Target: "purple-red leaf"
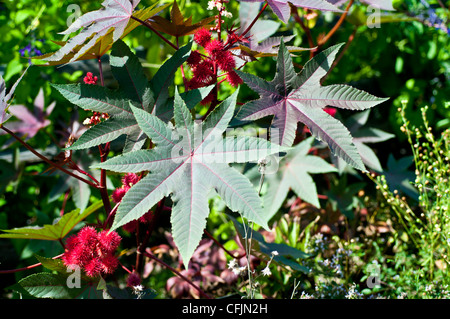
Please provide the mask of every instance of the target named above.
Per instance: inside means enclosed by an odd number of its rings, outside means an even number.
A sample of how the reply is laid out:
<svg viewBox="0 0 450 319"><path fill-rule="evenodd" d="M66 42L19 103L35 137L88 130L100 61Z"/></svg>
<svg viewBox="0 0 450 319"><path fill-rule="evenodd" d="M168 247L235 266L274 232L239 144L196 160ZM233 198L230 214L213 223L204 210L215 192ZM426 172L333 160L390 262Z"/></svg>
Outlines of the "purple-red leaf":
<svg viewBox="0 0 450 319"><path fill-rule="evenodd" d="M281 20L285 23L287 23L291 15L290 11L290 7L289 3L297 7L300 7L325 11L342 12L342 11L333 5L329 2L324 0L267 0L267 2L273 11L278 17ZM246 2L263 2L266 0L240 0Z"/></svg>
<svg viewBox="0 0 450 319"><path fill-rule="evenodd" d="M357 149L354 144L350 133L346 127L340 122L323 110L328 105L353 110L363 110L375 106L387 99L378 98L365 92L346 85L337 85L321 86L320 81L328 72L341 45L334 46L320 53L306 63L303 69L298 75L295 71L290 54L283 42L281 42L277 62L277 69L274 79L268 82L256 76L238 71L238 74L250 88L260 94L259 100L250 101L243 106L237 115L237 119L243 121L255 120L267 116L274 116L270 132L272 142L284 146L291 146L294 141L298 122L305 124L316 138L327 143L333 154L340 157L354 167L364 171L365 168Z"/></svg>

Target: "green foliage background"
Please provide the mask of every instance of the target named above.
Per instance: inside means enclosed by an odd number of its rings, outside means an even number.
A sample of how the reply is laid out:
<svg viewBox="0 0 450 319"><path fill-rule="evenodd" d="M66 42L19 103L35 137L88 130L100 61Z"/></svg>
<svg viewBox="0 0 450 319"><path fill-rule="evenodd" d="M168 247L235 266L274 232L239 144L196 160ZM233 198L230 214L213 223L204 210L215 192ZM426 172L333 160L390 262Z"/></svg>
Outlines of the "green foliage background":
<svg viewBox="0 0 450 319"><path fill-rule="evenodd" d="M414 127L422 125L422 107L428 106L427 116L430 126L438 133L450 127L449 88L450 53L448 32L425 24L417 18L420 13L426 11L420 0L395 0L394 7L398 10L382 22L379 28L369 28L364 24L366 6L356 1L351 13L326 46L347 41L353 33L354 38L337 65L327 77L325 84L346 83L381 97L390 97L389 101L371 111L369 125L396 135L395 139L372 145L383 167L387 168L388 158L392 155L398 159L412 153L405 135L400 129L403 123L401 114L398 110L403 100L407 101L404 114ZM59 194L53 202L49 199L58 177L44 173L46 166L33 160L16 144L12 144L7 150L0 150L0 230L24 226L24 221L30 225L51 224L54 218L58 217L65 194ZM9 87L27 67L28 59L21 56L20 50L30 44L44 53L55 51L59 47L51 40L64 40L58 33L66 29L66 23L73 11L67 11L68 2L53 0L32 1L22 0L0 2L0 72ZM30 109L40 88L44 89L46 105L56 100L57 106L50 116L52 123L27 142L37 149L44 150L64 140L60 133L69 127L75 108L50 87L50 83L68 83L79 82L88 70L98 74L96 64L92 60L61 67L31 67L17 89L14 104L26 104ZM36 263L33 253L46 257L52 257L62 252L57 243L0 239L0 264L2 269L12 269ZM156 72L158 68L173 51L152 33L144 28L136 28L125 40L136 52L150 76ZM206 10L208 0L195 1L185 0L177 2L185 17L192 16L194 23L212 14ZM313 38L327 33L339 16L326 13L309 21ZM248 65L246 71L269 79L274 72L275 60L269 57ZM307 46L307 39L302 29L292 21L287 25L280 25L277 35L296 35L292 43L298 46ZM233 248L232 238L227 233L227 227L221 224L221 218L213 215L207 226L210 232ZM27 271L0 278L2 288L11 285L33 271ZM79 5L82 13L98 9L100 1L73 1L69 3ZM267 289L275 291L280 288L276 283L287 281L292 289L292 279L276 274L278 280L268 284ZM292 231L293 223L281 226L277 231L280 243ZM168 273L163 273L160 278L149 278L153 287L162 289ZM438 1L429 1L444 20L450 12L439 7ZM309 52L302 52L294 59L300 66L308 60ZM253 97L252 92L243 84L240 94L242 100ZM231 1L228 8L238 18L238 1ZM365 192L378 201L372 185L366 184ZM359 177L348 175L348 184L360 182ZM379 261L388 258L378 251L373 254ZM84 110L78 109L80 122L88 115ZM111 176L111 188L119 182L119 176ZM275 17L270 10L265 10L264 17L268 19ZM76 208L76 203L68 201L66 211ZM8 136L0 136L0 146L8 141ZM232 91L231 86L220 92L225 96ZM303 244L294 240L291 245L300 249ZM142 0L142 6L152 5L152 1ZM347 119L350 113L341 112L340 116ZM99 198L99 194L91 193L91 199ZM408 258L407 248L398 255L404 254ZM163 14L167 17L170 10L165 10ZM176 83L183 83L179 75ZM290 292L279 293L286 297ZM406 278L405 285L412 285ZM361 245L361 251L369 248ZM104 70L108 81L108 70ZM448 8L450 3L443 1ZM354 220L348 223L359 223Z"/></svg>

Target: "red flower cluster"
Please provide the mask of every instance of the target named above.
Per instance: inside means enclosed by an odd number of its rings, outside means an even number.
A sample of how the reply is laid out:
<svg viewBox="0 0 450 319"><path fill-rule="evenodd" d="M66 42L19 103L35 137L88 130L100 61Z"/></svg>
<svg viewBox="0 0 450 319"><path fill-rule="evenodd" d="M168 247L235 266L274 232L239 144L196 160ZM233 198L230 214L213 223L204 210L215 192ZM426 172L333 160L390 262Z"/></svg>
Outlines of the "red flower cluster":
<svg viewBox="0 0 450 319"><path fill-rule="evenodd" d="M99 123L103 120L109 118L109 115L105 113L102 113L94 111L92 117L88 118L87 117L83 123L83 124L88 125L94 125Z"/></svg>
<svg viewBox="0 0 450 319"><path fill-rule="evenodd" d="M224 43L218 39L213 39L210 31L204 28L200 28L194 35L194 41L205 49L208 56L204 56L197 51L193 51L187 61L193 73L193 77L188 83L188 88L193 89L210 85L216 83L216 73L219 69L224 72L226 72L226 78L229 83L234 86L238 85L243 82L233 69L237 66L233 56L230 51L226 49ZM211 94L201 102L204 104L211 102L212 94Z"/></svg>
<svg viewBox="0 0 450 319"><path fill-rule="evenodd" d="M93 76L93 73L91 72L87 72L87 73L83 80L85 84L96 84L98 79L98 77L97 76Z"/></svg>
<svg viewBox="0 0 450 319"><path fill-rule="evenodd" d="M133 173L129 173L124 175L122 179L122 186L115 189L111 196L113 200L116 204L121 202L122 199L130 188L140 180L139 176ZM123 226L124 230L130 233L136 231L136 227L138 226L139 222L144 223L150 222L153 216L153 212L149 211L140 218L141 219L131 221Z"/></svg>
<svg viewBox="0 0 450 319"><path fill-rule="evenodd" d="M94 125L100 123L102 119L106 119L109 118L109 115L105 113L95 112L93 112L93 116L89 118L86 119L83 123L83 124L88 125ZM98 78L97 76L93 76L93 72L87 72L85 77L83 79L84 83L87 84L91 84L95 85L97 82Z"/></svg>
<svg viewBox="0 0 450 319"><path fill-rule="evenodd" d="M86 226L79 231L79 233L68 238L66 245L66 250L62 258L64 264L68 267L73 268L78 266L84 270L88 276L93 277L102 274L110 274L114 272L118 265L118 259L114 254L120 243L121 237L114 231L110 232L106 230L97 233L94 227Z"/></svg>

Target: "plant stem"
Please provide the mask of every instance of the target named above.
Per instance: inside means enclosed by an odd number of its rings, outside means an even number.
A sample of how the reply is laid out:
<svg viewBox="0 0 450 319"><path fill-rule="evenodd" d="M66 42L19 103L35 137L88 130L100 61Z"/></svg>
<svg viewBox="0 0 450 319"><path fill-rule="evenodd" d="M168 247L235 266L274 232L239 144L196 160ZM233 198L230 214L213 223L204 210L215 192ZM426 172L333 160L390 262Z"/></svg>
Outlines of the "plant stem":
<svg viewBox="0 0 450 319"><path fill-rule="evenodd" d="M157 207L155 211L152 219L149 226L147 227L146 232L144 238L141 242L139 242L140 238L139 233L139 223L137 226L136 238L137 242L137 252L135 268L136 272L140 273L142 269L143 253L145 250L152 232L156 223L156 220L164 210L164 208L165 196L163 199L158 202Z"/></svg>
<svg viewBox="0 0 450 319"><path fill-rule="evenodd" d="M293 16L296 22L299 23L300 26L304 31L306 35L308 42L310 48L312 49L317 46L314 44L314 40L311 34L310 28L305 25L303 21L300 17L298 13L298 8L294 6L291 5L291 9L293 12L294 13ZM310 54L311 59L314 55L314 51L311 51Z"/></svg>
<svg viewBox="0 0 450 319"><path fill-rule="evenodd" d="M2 125L0 125L0 128L7 132L10 135L14 138L31 152L39 158L48 164L57 169L83 182L93 187L98 188L99 188L99 185L92 182L84 178L69 171L58 164L54 162L53 162L38 152L25 142L18 136L11 131L9 129Z"/></svg>
<svg viewBox="0 0 450 319"><path fill-rule="evenodd" d="M340 61L348 49L353 40L354 40L358 27L355 27L352 33L349 37L347 42L341 51L339 55L335 60L328 71L326 75L320 80L321 84L323 84L325 80L331 72L336 66Z"/></svg>
<svg viewBox="0 0 450 319"><path fill-rule="evenodd" d="M31 269L35 268L42 265L42 263L38 263L31 265L21 268L9 270L0 270L0 274L7 274L14 273ZM53 259L57 259L63 256L63 254L61 254L59 255L52 258Z"/></svg>
<svg viewBox="0 0 450 319"><path fill-rule="evenodd" d="M204 230L204 233L212 240L222 249L230 256L236 259L241 259L239 258L245 257L245 254L236 256L231 252L224 247L217 239L213 237L213 235L208 232L209 231Z"/></svg>
<svg viewBox="0 0 450 319"><path fill-rule="evenodd" d="M320 40L319 39L318 45L321 46L327 42L334 34L337 31L344 21L348 13L348 12L354 1L355 0L350 0L346 8L344 13L343 13L338 21L334 26L328 33L327 35Z"/></svg>
<svg viewBox="0 0 450 319"><path fill-rule="evenodd" d="M251 29L262 14L267 7L268 6L268 2L265 2L264 6L262 8L258 14L253 20L250 24L244 31L241 35L242 37L246 35Z"/></svg>
<svg viewBox="0 0 450 319"><path fill-rule="evenodd" d="M204 297L208 299L213 299L209 296L204 292L196 285L189 279L181 274L181 273L169 265L152 254L147 252L148 251L144 251L143 254L148 257L154 260L170 270L178 276L184 280L195 289Z"/></svg>
<svg viewBox="0 0 450 319"><path fill-rule="evenodd" d="M109 216L111 212L111 204L107 190L106 171L105 169L101 169L100 183L99 188L105 211L107 216ZM105 162L110 149L110 142L106 143L104 148L101 147L101 145L98 146L100 154L100 159L101 163ZM100 74L101 86L104 86L104 79L102 67L101 57L98 57L97 62L98 60L98 65Z"/></svg>
<svg viewBox="0 0 450 319"><path fill-rule="evenodd" d="M101 81L101 86L104 86L104 81L103 72L101 60L101 56L99 57L97 57L98 64L100 77Z"/></svg>
<svg viewBox="0 0 450 319"><path fill-rule="evenodd" d="M170 46L176 50L178 50L177 46L172 43L165 37L156 30L149 24L147 22L140 19L136 17L132 16L131 17L131 18L140 23L148 28L158 36L164 41L170 45Z"/></svg>

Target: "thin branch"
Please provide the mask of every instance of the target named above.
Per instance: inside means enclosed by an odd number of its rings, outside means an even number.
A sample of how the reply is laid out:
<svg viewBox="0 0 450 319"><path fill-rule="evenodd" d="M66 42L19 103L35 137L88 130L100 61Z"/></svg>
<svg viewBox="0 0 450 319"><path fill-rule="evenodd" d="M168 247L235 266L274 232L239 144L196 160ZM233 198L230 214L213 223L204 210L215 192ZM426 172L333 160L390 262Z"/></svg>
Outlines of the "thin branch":
<svg viewBox="0 0 450 319"><path fill-rule="evenodd" d="M334 26L328 33L326 36L319 40L318 45L321 46L327 42L334 34L340 27L344 21L354 1L355 0L350 0L346 8L344 13L343 13L338 21Z"/></svg>
<svg viewBox="0 0 450 319"><path fill-rule="evenodd" d="M266 2L263 7L258 14L253 20L250 24L241 35L242 37L246 35L251 29L262 14L267 7L268 6L268 2Z"/></svg>
<svg viewBox="0 0 450 319"><path fill-rule="evenodd" d="M38 152L25 142L18 136L11 131L9 129L2 125L0 125L0 128L7 132L10 135L14 138L31 152L39 158L48 164L57 169L83 182L93 187L98 188L99 188L99 185L92 182L82 177L71 172L54 162L53 162Z"/></svg>
<svg viewBox="0 0 450 319"><path fill-rule="evenodd" d="M152 254L147 252L148 251L144 251L143 254L159 263L173 272L178 276L184 280L195 289L204 297L208 299L212 299L211 297L204 292L196 285L189 279L183 275L178 271L169 265Z"/></svg>
<svg viewBox="0 0 450 319"><path fill-rule="evenodd" d="M111 204L108 193L107 189L106 170L101 168L100 175L101 173L100 180L99 189L106 213L106 216L109 216L111 212ZM106 143L104 148L101 147L101 145L98 146L100 154L100 160L102 163L106 161L110 148L110 142ZM104 87L104 81L103 70L102 66L101 57L99 57L97 61L98 61L98 65L100 74L101 86Z"/></svg>
<svg viewBox="0 0 450 319"><path fill-rule="evenodd" d="M42 263L38 262L40 263L38 263L21 268L9 270L0 270L0 274L7 274L14 273L31 269L38 267L42 265ZM59 255L52 258L53 259L57 259L62 257L64 255L62 254Z"/></svg>
<svg viewBox="0 0 450 319"><path fill-rule="evenodd" d="M97 58L99 70L101 82L101 86L104 86L104 82L103 71L101 60L101 56Z"/></svg>
<svg viewBox="0 0 450 319"><path fill-rule="evenodd" d="M143 266L143 257L142 253L144 252L149 241L151 235L153 231L158 218L164 210L165 197L158 202L156 209L153 214L153 217L151 221L146 230L144 238L140 242L139 229L139 224L138 222L136 234L137 246L137 254L136 258L135 267L136 272L141 273Z"/></svg>
<svg viewBox="0 0 450 319"><path fill-rule="evenodd" d="M291 10L294 9L295 9L294 14L293 16L296 22L299 23L300 26L304 31L306 35L308 42L309 46L311 49L315 47L314 40L311 33L310 28L305 25L303 21L300 17L298 13L298 8L294 6L291 6ZM311 57L313 57L314 53L312 50L310 53Z"/></svg>
<svg viewBox="0 0 450 319"><path fill-rule="evenodd" d="M235 256L233 253L228 250L211 234L208 231L204 230L204 233L211 239L222 249L230 256L236 259L241 259L239 258L245 257L246 254L240 255Z"/></svg>
<svg viewBox="0 0 450 319"><path fill-rule="evenodd" d="M353 31L350 35L347 42L341 51L339 55L335 60L331 66L329 70L325 76L321 79L321 83L322 85L327 77L340 61L348 49L353 40L354 40L358 27L355 27Z"/></svg>
<svg viewBox="0 0 450 319"><path fill-rule="evenodd" d="M177 46L172 43L165 37L156 30L149 24L147 22L133 16L131 16L131 18L140 23L148 28L158 36L164 41L170 45L170 46L176 50L178 50Z"/></svg>

